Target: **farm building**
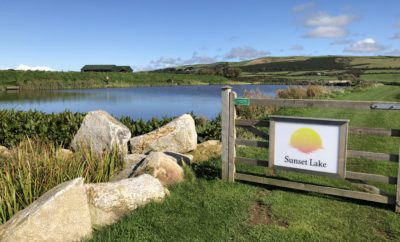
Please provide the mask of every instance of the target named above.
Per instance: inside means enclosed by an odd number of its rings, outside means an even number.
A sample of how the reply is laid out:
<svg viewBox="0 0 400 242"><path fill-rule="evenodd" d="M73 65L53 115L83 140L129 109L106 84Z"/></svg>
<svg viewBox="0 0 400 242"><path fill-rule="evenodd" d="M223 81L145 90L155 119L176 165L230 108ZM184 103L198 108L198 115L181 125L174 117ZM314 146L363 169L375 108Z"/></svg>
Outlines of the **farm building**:
<svg viewBox="0 0 400 242"><path fill-rule="evenodd" d="M85 65L85 66L81 68L81 72L133 72L133 70L130 66L126 66L108 65Z"/></svg>

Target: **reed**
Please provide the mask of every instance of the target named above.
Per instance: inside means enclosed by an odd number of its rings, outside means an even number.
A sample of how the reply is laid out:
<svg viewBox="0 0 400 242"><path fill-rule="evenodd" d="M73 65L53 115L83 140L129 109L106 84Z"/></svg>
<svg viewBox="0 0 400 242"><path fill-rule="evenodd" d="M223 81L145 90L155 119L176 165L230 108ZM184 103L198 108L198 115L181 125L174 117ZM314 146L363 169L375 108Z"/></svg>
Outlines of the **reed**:
<svg viewBox="0 0 400 242"><path fill-rule="evenodd" d="M111 153L100 156L93 155L89 150L84 150L68 155L62 154L61 147L50 143L36 140L27 139L11 150L10 155L0 156L0 225L6 221L17 212L25 208L47 191L61 183L79 177L84 177L86 182L103 182L108 181L113 174L120 170L123 164L115 148Z"/></svg>

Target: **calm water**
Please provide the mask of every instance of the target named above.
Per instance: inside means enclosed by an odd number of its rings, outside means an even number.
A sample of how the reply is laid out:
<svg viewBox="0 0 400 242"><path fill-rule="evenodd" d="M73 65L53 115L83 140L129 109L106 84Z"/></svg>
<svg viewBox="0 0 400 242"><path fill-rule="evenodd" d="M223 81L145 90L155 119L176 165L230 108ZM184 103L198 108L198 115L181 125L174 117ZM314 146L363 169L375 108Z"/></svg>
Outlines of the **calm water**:
<svg viewBox="0 0 400 242"><path fill-rule="evenodd" d="M135 119L140 118L147 120L153 117L175 116L192 111L197 115L203 115L209 118L214 118L221 110L220 98L222 85L208 85L206 86L183 86L161 87L126 88L104 89L67 90L47 91L13 92L0 92L0 108L7 109L29 110L30 109L42 111L47 113L60 112L67 110L75 112L86 112L101 109L106 111L117 117L124 116L129 116ZM233 86L233 90L241 96L245 90L257 89L269 96L275 96L275 90L287 87L282 85L240 85Z"/></svg>

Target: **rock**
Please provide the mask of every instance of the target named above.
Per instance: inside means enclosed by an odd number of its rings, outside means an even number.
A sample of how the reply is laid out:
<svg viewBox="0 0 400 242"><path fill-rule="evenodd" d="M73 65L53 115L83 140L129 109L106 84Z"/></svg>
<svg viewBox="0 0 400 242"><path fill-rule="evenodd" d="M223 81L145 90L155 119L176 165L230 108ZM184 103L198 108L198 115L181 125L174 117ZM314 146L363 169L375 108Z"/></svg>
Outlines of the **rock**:
<svg viewBox="0 0 400 242"><path fill-rule="evenodd" d="M91 224L90 215L84 183L84 178L78 178L59 185L50 190L23 210L14 215L10 220L0 227L0 241L78 241L91 236L92 229Z"/></svg>
<svg viewBox="0 0 400 242"><path fill-rule="evenodd" d="M189 153L189 154L193 155L193 162L196 163L203 162L208 160L214 157L221 156L221 152L222 148L221 142L217 140L210 140L208 141L207 141L197 145L197 149Z"/></svg>
<svg viewBox="0 0 400 242"><path fill-rule="evenodd" d="M136 166L133 173L135 177L144 174L149 174L156 178L160 180L163 185L167 185L171 184L178 183L184 180L184 172L182 167L178 165L178 161L173 157L166 154L162 152L151 152L141 163Z"/></svg>
<svg viewBox="0 0 400 242"><path fill-rule="evenodd" d="M128 168L128 167L132 168L141 161L147 157L147 155L141 154L129 154L124 157L124 168Z"/></svg>
<svg viewBox="0 0 400 242"><path fill-rule="evenodd" d="M74 150L78 150L81 148L90 148L90 150L96 154L100 155L104 152L110 152L113 147L117 147L120 153L123 154L127 153L127 143L131 137L131 133L129 129L106 112L104 111L92 111L87 114L84 119L83 122L76 135L75 135L71 144Z"/></svg>
<svg viewBox="0 0 400 242"><path fill-rule="evenodd" d="M134 137L130 140L130 145L131 153L137 153L141 154L146 153L150 151L168 151L182 153L186 153L192 150L196 149L197 143L197 136L194 119L188 114L184 114L162 127L156 130L146 134L140 136Z"/></svg>
<svg viewBox="0 0 400 242"><path fill-rule="evenodd" d="M133 171L133 169L140 161L144 160L147 156L148 155L140 154L129 154L124 157L124 163L123 170L117 174L113 176L110 180L112 182L113 182L128 178L132 175Z"/></svg>
<svg viewBox="0 0 400 242"><path fill-rule="evenodd" d="M163 153L169 156L173 157L180 166L183 166L183 163L187 164L185 165L189 165L191 164L193 160L193 156L189 154L182 154L175 152L166 151Z"/></svg>
<svg viewBox="0 0 400 242"><path fill-rule="evenodd" d="M88 198L91 218L94 227L99 227L111 224L117 221L122 216L130 212L140 206L148 203L152 201L157 201L162 199L168 194L168 190L166 190L158 180L151 176L146 174L139 177L121 180L122 181L111 183L104 183L90 184L86 185L86 190Z"/></svg>
<svg viewBox="0 0 400 242"><path fill-rule="evenodd" d="M58 156L56 157L63 160L67 160L71 158L72 158L74 153L71 150L67 149L58 149L56 155Z"/></svg>

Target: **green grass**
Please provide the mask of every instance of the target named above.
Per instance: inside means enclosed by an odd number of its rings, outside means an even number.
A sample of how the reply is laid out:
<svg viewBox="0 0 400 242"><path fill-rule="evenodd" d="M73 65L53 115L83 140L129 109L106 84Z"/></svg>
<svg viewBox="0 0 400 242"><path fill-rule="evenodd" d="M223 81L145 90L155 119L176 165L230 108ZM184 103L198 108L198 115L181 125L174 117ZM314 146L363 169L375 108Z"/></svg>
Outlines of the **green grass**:
<svg viewBox="0 0 400 242"><path fill-rule="evenodd" d="M80 88L126 87L144 86L177 85L194 85L217 84L222 84L229 83L229 80L222 76L208 75L178 74L137 72L139 73L106 73L88 72L84 73L78 72L51 72L29 71L0 71L0 89L5 89L6 86L13 85L17 85L24 89L57 89Z"/></svg>
<svg viewBox="0 0 400 242"><path fill-rule="evenodd" d="M152 203L138 209L115 224L95 232L92 241L396 241L400 236L400 220L399 215L395 214L390 207L321 195L276 189L246 184L237 182L233 184L223 182L216 177L220 168L220 160L213 160L201 165L195 166L195 170L198 176L203 177L191 182L186 182L170 187L171 195L161 203Z"/></svg>
<svg viewBox="0 0 400 242"><path fill-rule="evenodd" d="M361 100L376 101L374 100L381 101L400 101L400 87L398 86L381 86L374 88L362 89L354 90L350 92L346 92L342 95L338 95L335 99L348 100Z"/></svg>
<svg viewBox="0 0 400 242"><path fill-rule="evenodd" d="M95 232L92 241L400 241L400 215L396 214L392 206L347 199L313 193L299 192L271 187L237 182L232 184L223 182L219 179L221 166L220 159L214 159L199 165L191 165L198 179L170 187L171 196L161 203L152 203L138 209L115 224ZM280 110L275 114L295 116L337 118L350 119L350 126L365 127L400 128L400 113L395 111L375 111L338 109L286 108ZM237 171L254 173L286 179L355 190L357 189L348 181L299 173L269 170L265 168L242 165L237 165ZM400 138L358 135L349 135L349 149L393 153L398 153ZM397 162L371 161L356 159L349 159L347 166L348 170L393 176L397 175ZM390 100L397 100L398 88L393 91L385 86L374 89L366 89L365 93L353 92L335 97L339 99ZM259 148L239 147L236 155L261 159L268 159L268 150ZM374 184L392 194L395 192L394 185ZM238 131L238 135L249 136L244 131Z"/></svg>
<svg viewBox="0 0 400 242"><path fill-rule="evenodd" d="M383 73L381 74L362 74L360 77L362 80L369 81L385 83L386 82L390 82L399 83L400 81L400 73Z"/></svg>

